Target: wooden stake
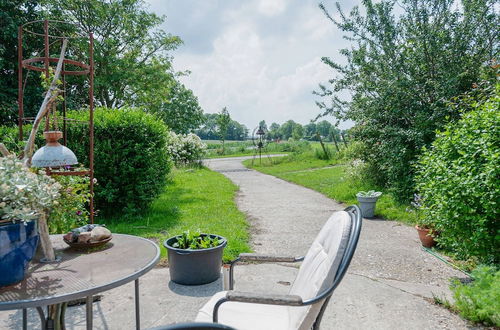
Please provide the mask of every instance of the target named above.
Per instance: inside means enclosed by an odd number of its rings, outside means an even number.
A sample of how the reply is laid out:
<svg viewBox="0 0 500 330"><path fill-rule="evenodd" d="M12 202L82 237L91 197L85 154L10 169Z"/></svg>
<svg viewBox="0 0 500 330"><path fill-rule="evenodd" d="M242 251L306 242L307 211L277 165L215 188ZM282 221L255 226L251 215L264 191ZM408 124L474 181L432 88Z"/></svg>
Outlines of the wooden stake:
<svg viewBox="0 0 500 330"><path fill-rule="evenodd" d="M10 154L10 153L3 143L0 143L0 153L5 157L9 156Z"/></svg>
<svg viewBox="0 0 500 330"><path fill-rule="evenodd" d="M64 60L67 43L67 39L64 39L62 45L61 52L53 79L46 94L43 102L38 112L36 117L26 145L24 151L24 155L23 162L25 166L30 167L31 165L31 160L33 152L36 134L43 118L56 100L56 99L61 91L57 87L57 82L61 74Z"/></svg>
<svg viewBox="0 0 500 330"><path fill-rule="evenodd" d="M42 249L44 253L46 261L55 261L55 254L50 239L47 221L48 210L43 210L38 220L38 229L40 236L40 240Z"/></svg>

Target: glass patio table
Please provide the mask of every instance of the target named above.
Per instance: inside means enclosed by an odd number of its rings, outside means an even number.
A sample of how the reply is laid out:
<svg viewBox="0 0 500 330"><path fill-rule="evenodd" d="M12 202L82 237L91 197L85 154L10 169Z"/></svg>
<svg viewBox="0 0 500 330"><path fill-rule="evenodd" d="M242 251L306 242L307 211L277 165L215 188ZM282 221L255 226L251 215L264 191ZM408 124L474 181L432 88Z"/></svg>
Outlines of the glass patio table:
<svg viewBox="0 0 500 330"><path fill-rule="evenodd" d="M77 250L71 248L63 242L62 235L52 235L51 239L59 261L52 263L39 263L40 256L36 256L31 263L26 277L22 282L8 287L0 288L0 311L22 309L23 313L23 329L27 329L27 308L36 308L40 316L42 329L65 329L64 319L66 306L69 301L85 298L86 304L86 327L90 330L93 326L92 303L95 294L135 281L135 308L136 328L140 330L139 293L139 278L153 268L159 260L160 252L158 245L146 239L135 236L120 234L113 234L112 240L103 247L87 251ZM47 315L43 312L47 305Z"/></svg>

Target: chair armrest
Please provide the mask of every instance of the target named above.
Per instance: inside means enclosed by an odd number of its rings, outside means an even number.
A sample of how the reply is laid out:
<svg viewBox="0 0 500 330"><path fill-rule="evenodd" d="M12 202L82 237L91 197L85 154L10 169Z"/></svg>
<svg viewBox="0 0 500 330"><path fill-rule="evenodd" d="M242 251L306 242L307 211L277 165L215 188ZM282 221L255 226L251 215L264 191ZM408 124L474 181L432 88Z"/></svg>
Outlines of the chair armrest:
<svg viewBox="0 0 500 330"><path fill-rule="evenodd" d="M243 253L239 255L239 261L245 261L266 262L298 262L303 260L305 258L301 257L279 256L268 255L251 253Z"/></svg>
<svg viewBox="0 0 500 330"><path fill-rule="evenodd" d="M301 297L297 295L270 294L259 293L255 293L236 291L228 291L225 298L229 301L237 302L252 303L265 304L278 305L301 306L303 302Z"/></svg>

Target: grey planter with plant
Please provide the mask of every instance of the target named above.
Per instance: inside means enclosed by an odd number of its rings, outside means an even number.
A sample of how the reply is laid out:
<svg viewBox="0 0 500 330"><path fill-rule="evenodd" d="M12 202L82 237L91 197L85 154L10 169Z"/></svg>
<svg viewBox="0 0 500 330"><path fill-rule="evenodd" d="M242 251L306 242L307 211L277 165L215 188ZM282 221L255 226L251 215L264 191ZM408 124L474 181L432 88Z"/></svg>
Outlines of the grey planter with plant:
<svg viewBox="0 0 500 330"><path fill-rule="evenodd" d="M375 213L375 211L376 203L378 199L382 194L381 192L377 192L372 190L367 192L363 191L358 192L356 195L362 214L363 218L373 218Z"/></svg>
<svg viewBox="0 0 500 330"><path fill-rule="evenodd" d="M227 240L223 237L218 235L198 233L200 232L192 233L187 231L179 235L169 238L164 243L168 253L169 268L171 280L176 283L186 285L199 285L213 282L219 278L221 273L223 249L227 244Z"/></svg>

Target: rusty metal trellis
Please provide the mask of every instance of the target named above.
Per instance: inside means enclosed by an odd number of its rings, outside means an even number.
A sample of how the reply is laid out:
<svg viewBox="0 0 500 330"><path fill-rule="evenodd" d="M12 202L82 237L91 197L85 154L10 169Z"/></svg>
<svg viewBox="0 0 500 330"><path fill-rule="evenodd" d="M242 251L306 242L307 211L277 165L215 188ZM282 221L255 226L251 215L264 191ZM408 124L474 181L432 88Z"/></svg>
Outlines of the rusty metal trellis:
<svg viewBox="0 0 500 330"><path fill-rule="evenodd" d="M49 33L51 27L56 30L53 26L57 24L65 24L74 28L74 31L79 31L78 26L72 23L54 20L40 20L28 22L18 27L18 117L19 139L23 141L23 124L33 119L24 116L24 93L23 74L23 70L43 72L48 77L51 63L57 63L59 59L54 57L50 57L50 47L66 39L75 39L88 40L88 63L70 59L64 59L62 72L63 92L64 98L62 111L63 131L63 144L67 145L67 123L72 121L66 117L66 81L65 76L75 75L82 76L88 76L88 89L89 119L88 123L89 131L89 170L85 171L77 170L73 168L67 171L59 171L48 168L46 171L48 175L61 175L90 176L90 197L89 210L90 222L94 223L94 119L94 62L93 55L94 41L92 32L87 34L79 32L73 32L73 35L62 33L59 35ZM43 56L32 57L24 59L23 54L23 34L34 36L36 38L43 38ZM66 70L65 65L69 65L82 69L80 70ZM43 25L43 32L36 32L36 28L41 22ZM56 39L50 44L49 39Z"/></svg>

